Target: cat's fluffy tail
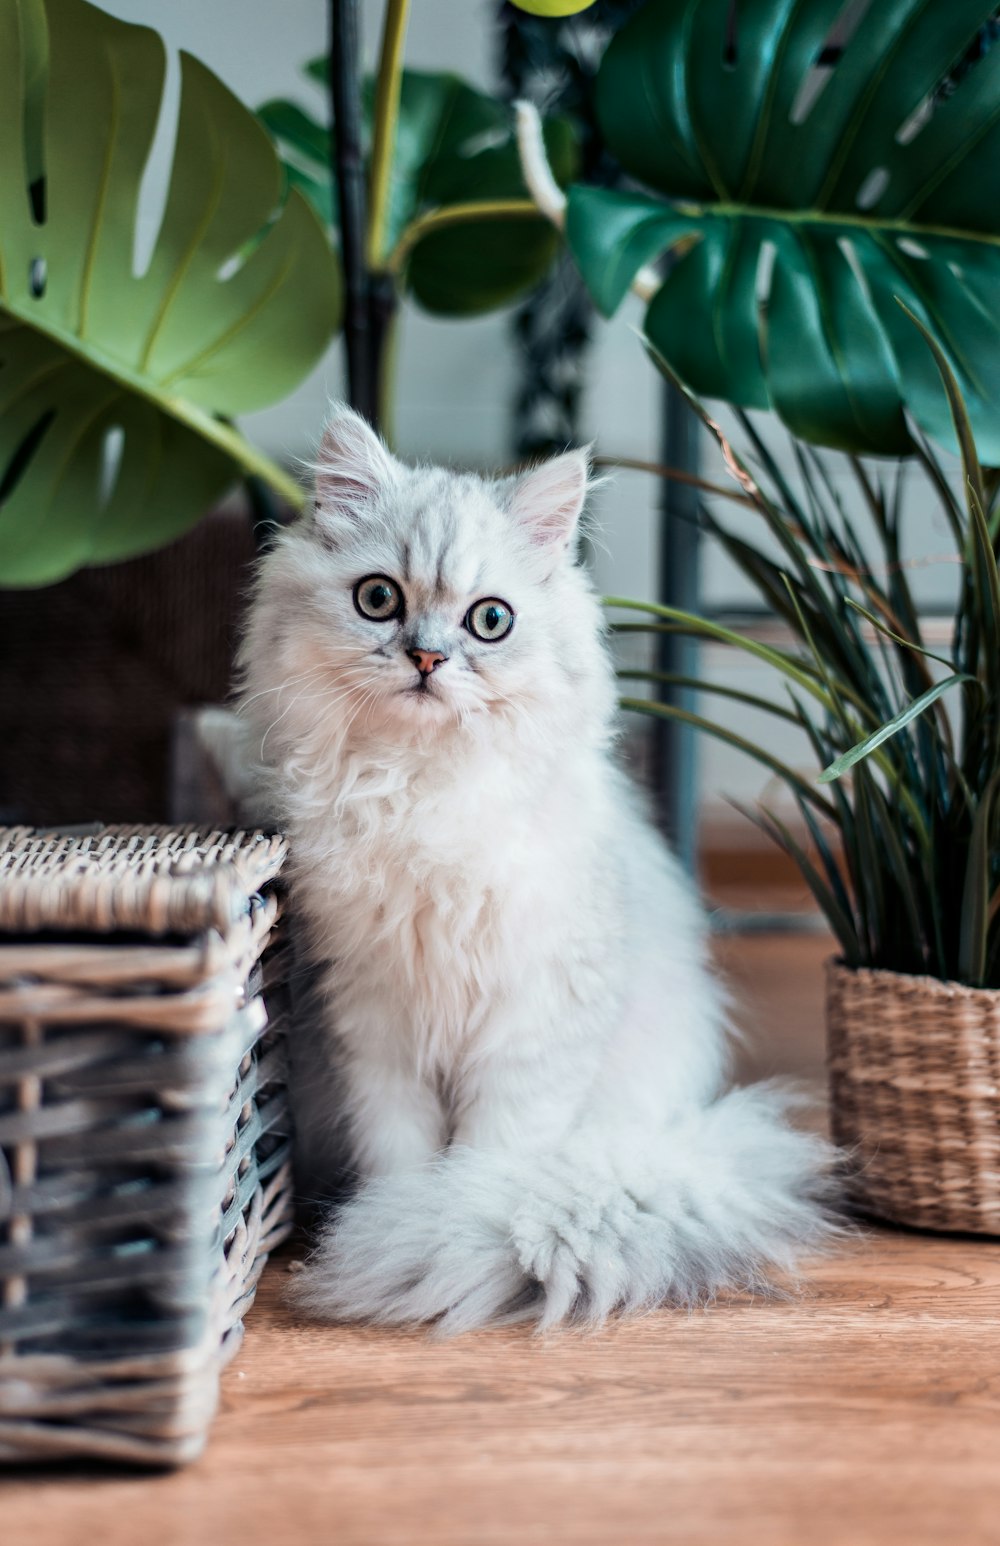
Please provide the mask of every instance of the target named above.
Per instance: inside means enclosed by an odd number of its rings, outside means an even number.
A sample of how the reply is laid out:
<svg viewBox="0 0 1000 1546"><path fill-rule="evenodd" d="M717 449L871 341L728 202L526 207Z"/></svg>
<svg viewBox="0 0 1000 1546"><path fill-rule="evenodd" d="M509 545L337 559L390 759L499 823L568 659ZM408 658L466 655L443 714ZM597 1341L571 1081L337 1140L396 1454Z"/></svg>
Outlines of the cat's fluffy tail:
<svg viewBox="0 0 1000 1546"><path fill-rule="evenodd" d="M453 1148L421 1170L365 1183L329 1223L312 1258L294 1282L293 1297L302 1308L325 1319L400 1323L436 1321L443 1332L458 1332L510 1319L533 1319L543 1328L565 1321L598 1323L615 1310L633 1311L666 1303L692 1304L725 1287L767 1287L774 1272L783 1274L837 1230L832 1215L834 1152L822 1139L795 1130L785 1118L788 1097L770 1085L733 1090L706 1108L694 1110L652 1141L637 1136L608 1142L583 1131L557 1155L511 1158L497 1153Z"/></svg>

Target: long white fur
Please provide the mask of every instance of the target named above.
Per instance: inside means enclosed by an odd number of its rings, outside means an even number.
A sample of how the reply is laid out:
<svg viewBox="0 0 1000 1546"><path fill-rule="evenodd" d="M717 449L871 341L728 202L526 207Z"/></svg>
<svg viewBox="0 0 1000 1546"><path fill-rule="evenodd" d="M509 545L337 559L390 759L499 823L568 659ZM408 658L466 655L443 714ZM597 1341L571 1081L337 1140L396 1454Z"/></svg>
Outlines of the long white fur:
<svg viewBox="0 0 1000 1546"><path fill-rule="evenodd" d="M691 890L614 760L615 690L598 601L575 555L575 531L587 488L586 455L570 452L517 479L490 480L399 463L354 414L334 415L319 456L314 514L283 534L261 566L242 653L243 705L292 840L296 908L323 979L324 1052L310 1073L310 1128L342 1115L356 1192L330 1219L296 1290L303 1305L325 1318L430 1321L455 1331L518 1315L545 1325L706 1296L726 1284L760 1284L829 1234L830 1150L788 1123L785 1096L769 1086L723 1093L727 1058L726 1016L706 959L704 920ZM354 609L353 585L371 573L395 578L407 597L403 621L373 624ZM500 643L478 642L462 624L471 603L499 596L517 615L512 633ZM446 654L424 694L406 649L416 644Z"/></svg>

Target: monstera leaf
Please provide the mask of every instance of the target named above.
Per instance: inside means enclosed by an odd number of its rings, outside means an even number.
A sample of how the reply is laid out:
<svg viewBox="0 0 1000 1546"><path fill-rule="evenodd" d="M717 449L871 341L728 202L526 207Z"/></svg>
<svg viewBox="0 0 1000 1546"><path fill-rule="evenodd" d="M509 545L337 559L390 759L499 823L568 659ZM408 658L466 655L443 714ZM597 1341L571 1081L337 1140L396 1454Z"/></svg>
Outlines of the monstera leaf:
<svg viewBox="0 0 1000 1546"><path fill-rule="evenodd" d="M449 73L403 72L390 189L386 239L390 268L423 309L442 315L471 315L503 305L540 280L555 257L559 240L545 220L528 209L479 211L474 206L527 200L509 108ZM330 190L330 148L328 131L293 101L277 100L263 104L258 115L278 143L292 185L305 192L325 221L334 221ZM545 126L546 148L558 180L568 181L575 166L574 140L567 122L556 119ZM444 211L454 212L469 205L467 216L456 223L440 224L433 218ZM326 60L313 60L306 73L325 83Z"/></svg>
<svg viewBox="0 0 1000 1546"><path fill-rule="evenodd" d="M1000 462L1000 47L968 67L977 32L995 11L995 0L886 0L850 7L834 0L649 0L609 45L597 79L597 110L603 132L628 173L654 191L617 193L581 186L570 191L566 233L582 272L601 309L613 312L640 266L670 250L676 257L649 307L645 326L653 344L694 391L750 407L773 408L796 435L856 452L905 453L911 445L904 407L929 435L952 439L948 405L930 353L896 298L925 323L945 349L965 395L982 456Z"/></svg>
<svg viewBox="0 0 1000 1546"><path fill-rule="evenodd" d="M340 288L336 260L308 203L294 191L281 206L281 167L256 119L197 60L182 54L182 87L173 168L160 228L145 272L135 273L133 261L139 188L157 123L165 69L164 47L154 31L120 22L80 0L0 0L0 583L30 585L52 581L81 565L118 559L156 547L190 527L239 471L253 471L289 497L299 497L292 480L249 445L226 420L284 395L321 354L337 321Z"/></svg>

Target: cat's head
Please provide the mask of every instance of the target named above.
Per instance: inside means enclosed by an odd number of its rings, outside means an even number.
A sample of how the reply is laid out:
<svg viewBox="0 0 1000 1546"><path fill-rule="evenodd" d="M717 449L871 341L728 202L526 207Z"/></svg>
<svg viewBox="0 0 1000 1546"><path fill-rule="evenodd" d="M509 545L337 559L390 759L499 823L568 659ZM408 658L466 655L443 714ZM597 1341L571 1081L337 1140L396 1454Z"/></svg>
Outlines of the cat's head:
<svg viewBox="0 0 1000 1546"><path fill-rule="evenodd" d="M434 467L409 467L391 455L361 417L345 409L335 412L324 435L316 467L315 501L311 515L290 530L265 562L244 656L248 689L257 690L267 674L283 676L289 684L266 709L286 714L281 741L303 715L336 720L352 740L426 741L453 728L474 732L531 717L542 726L545 714L606 718L609 692L598 609L589 582L575 560L578 523L588 487L587 453L570 451L518 476L491 480Z"/></svg>

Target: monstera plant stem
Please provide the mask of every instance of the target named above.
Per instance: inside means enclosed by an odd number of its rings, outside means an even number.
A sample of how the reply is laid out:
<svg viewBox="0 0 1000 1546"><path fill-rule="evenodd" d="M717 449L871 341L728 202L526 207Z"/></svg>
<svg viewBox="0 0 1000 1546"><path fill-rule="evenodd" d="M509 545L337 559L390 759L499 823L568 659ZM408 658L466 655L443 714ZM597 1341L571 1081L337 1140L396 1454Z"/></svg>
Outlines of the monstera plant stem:
<svg viewBox="0 0 1000 1546"><path fill-rule="evenodd" d="M370 281L370 315L375 384L376 416L373 422L390 447L393 441L396 370L398 361L399 295L393 277L387 274L374 274Z"/></svg>
<svg viewBox="0 0 1000 1546"><path fill-rule="evenodd" d="M387 239L391 174L399 110L403 50L410 0L388 0L377 80L374 131L370 176L366 180L362 126L361 69L357 0L330 0L330 69L331 117L336 130L332 138L332 168L339 210L345 297L344 327L349 400L376 428L385 427L390 396L391 342L398 305L396 283L384 250Z"/></svg>
<svg viewBox="0 0 1000 1546"><path fill-rule="evenodd" d="M368 271L365 260L366 228L366 184L362 137L362 119L358 0L329 0L330 85L332 118L336 130L332 137L332 168L339 210L345 300L344 333L347 358L348 394L352 406L374 422L378 414L370 332Z"/></svg>

